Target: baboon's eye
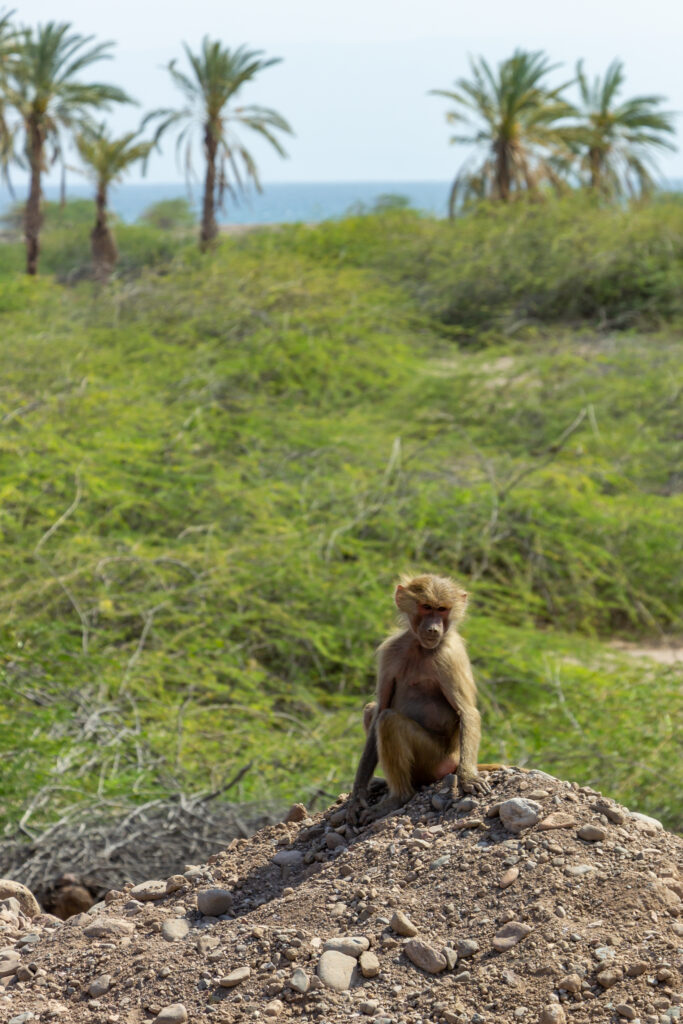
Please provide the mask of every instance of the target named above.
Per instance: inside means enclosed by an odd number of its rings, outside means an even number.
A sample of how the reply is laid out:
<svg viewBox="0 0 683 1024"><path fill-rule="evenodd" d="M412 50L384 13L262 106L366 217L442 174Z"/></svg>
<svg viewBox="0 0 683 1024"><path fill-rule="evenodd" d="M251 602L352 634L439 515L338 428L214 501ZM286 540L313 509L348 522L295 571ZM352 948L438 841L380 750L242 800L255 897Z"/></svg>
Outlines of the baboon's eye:
<svg viewBox="0 0 683 1024"><path fill-rule="evenodd" d="M421 607L423 611L428 612L432 611L433 610L431 605L427 604L422 604Z"/></svg>
<svg viewBox="0 0 683 1024"><path fill-rule="evenodd" d="M446 612L449 610L448 608L444 606L440 606L437 610L439 612Z"/></svg>

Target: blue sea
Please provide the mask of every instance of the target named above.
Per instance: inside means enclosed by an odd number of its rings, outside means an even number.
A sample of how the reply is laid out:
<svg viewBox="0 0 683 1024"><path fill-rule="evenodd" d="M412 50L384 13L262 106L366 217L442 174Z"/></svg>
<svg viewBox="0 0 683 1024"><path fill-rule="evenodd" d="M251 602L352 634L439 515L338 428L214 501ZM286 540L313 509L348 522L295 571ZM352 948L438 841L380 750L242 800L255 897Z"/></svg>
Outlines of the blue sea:
<svg viewBox="0 0 683 1024"><path fill-rule="evenodd" d="M297 222L314 222L341 216L360 205L370 209L380 196L397 195L406 197L412 207L440 217L446 215L450 184L446 182L388 182L286 183L264 185L262 194L253 193L237 202L226 196L224 209L218 212L218 220L223 223L239 224ZM183 183L149 183L112 185L109 204L120 220L133 223L147 207L160 200L181 197L189 198L198 213L201 196L201 187L195 187L190 194ZM16 201L25 199L26 187L15 186L15 200L5 187L0 187L0 216ZM82 182L67 184L67 198L92 198L92 188ZM59 187L47 185L44 190L45 199L59 200Z"/></svg>

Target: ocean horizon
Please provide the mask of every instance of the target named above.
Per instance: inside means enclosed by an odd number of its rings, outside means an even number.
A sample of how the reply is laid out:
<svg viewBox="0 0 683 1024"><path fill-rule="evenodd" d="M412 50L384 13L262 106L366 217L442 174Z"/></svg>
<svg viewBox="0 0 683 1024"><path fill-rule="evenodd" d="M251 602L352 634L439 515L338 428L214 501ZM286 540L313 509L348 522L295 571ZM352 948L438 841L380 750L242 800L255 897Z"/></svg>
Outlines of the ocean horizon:
<svg viewBox="0 0 683 1024"><path fill-rule="evenodd" d="M358 208L372 208L380 196L395 195L405 197L412 207L438 217L446 217L450 183L431 181L374 181L370 182L308 183L280 183L264 184L262 193L251 192L237 201L226 194L223 208L217 211L217 220L223 224L259 224L297 222L314 222L342 216ZM198 216L200 211L201 187L195 186L190 190L182 181L112 185L110 190L109 207L121 221L133 224L151 204L165 199L188 198ZM24 200L28 187L14 185L14 197L5 186L0 186L0 217L15 204ZM93 186L83 182L67 183L67 199L93 198ZM45 200L58 201L60 197L60 186L49 184L43 189Z"/></svg>

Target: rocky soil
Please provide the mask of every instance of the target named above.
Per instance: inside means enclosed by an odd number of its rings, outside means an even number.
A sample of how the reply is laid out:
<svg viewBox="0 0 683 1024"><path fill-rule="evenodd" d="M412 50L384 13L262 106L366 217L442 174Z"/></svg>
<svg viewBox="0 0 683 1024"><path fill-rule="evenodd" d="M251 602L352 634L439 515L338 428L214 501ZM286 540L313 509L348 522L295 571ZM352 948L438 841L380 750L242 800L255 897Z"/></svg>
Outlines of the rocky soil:
<svg viewBox="0 0 683 1024"><path fill-rule="evenodd" d="M401 811L356 831L345 825L344 797L322 814L310 817L298 806L288 822L266 827L180 874L109 892L104 902L64 922L40 912L27 890L0 882L0 1022L58 1021L62 1024L171 1024L246 1021L279 1021L478 1024L546 1024L635 1021L645 1024L673 1024L683 1013L683 840L664 831L658 822L631 812L591 790L539 773L506 769L490 774L491 796L452 801L447 780L418 794Z"/></svg>

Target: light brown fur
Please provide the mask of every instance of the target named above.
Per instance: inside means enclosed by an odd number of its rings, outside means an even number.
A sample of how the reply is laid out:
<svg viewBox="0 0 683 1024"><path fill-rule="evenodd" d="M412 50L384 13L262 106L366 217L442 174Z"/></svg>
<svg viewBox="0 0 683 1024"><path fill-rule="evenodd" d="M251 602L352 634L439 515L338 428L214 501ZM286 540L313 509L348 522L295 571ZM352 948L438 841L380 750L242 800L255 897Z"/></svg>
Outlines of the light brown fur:
<svg viewBox="0 0 683 1024"><path fill-rule="evenodd" d="M480 717L476 705L476 688L464 642L457 631L457 624L463 619L468 594L449 578L431 575L412 578L402 578L396 590L395 601L404 618L403 627L385 640L378 649L376 701L365 707L363 717L367 735L366 744L357 772L349 807L349 821L357 821L367 803L368 784L378 760L386 777L390 796L379 808L382 813L405 802L419 786L433 782L454 771L460 788L464 792L488 792L488 785L477 773L477 757L480 739Z"/></svg>

